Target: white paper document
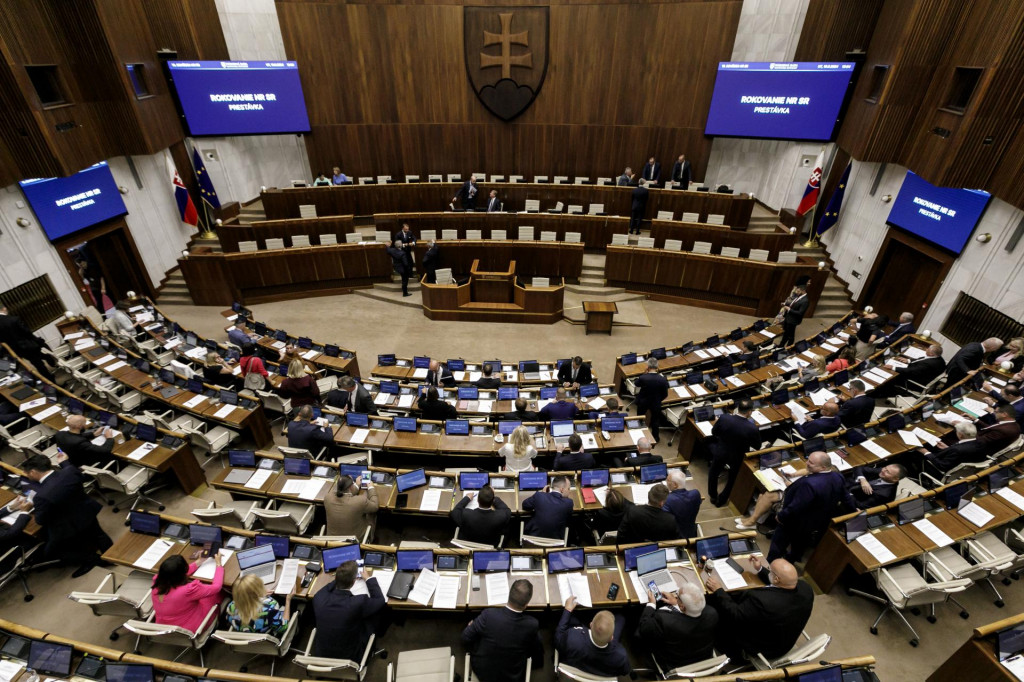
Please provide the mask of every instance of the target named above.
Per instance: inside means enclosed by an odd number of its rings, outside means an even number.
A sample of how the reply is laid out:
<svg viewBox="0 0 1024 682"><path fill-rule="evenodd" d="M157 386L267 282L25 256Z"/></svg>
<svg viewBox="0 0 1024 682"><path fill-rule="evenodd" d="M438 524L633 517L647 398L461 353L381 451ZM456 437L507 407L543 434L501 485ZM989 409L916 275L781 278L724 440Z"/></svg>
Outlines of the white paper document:
<svg viewBox="0 0 1024 682"><path fill-rule="evenodd" d="M888 450L875 441L869 439L862 442L860 445L878 458L884 458L891 454Z"/></svg>
<svg viewBox="0 0 1024 682"><path fill-rule="evenodd" d="M793 421L798 424L801 424L807 421L807 411L799 404L793 401L788 401L785 405L790 410Z"/></svg>
<svg viewBox="0 0 1024 682"><path fill-rule="evenodd" d="M1007 487L1005 487L996 491L995 495L998 495L1018 509L1024 511L1024 497L1015 491Z"/></svg>
<svg viewBox="0 0 1024 682"><path fill-rule="evenodd" d="M926 353L925 351L913 346L909 346L901 353L906 357L912 359L917 359L926 357Z"/></svg>
<svg viewBox="0 0 1024 682"><path fill-rule="evenodd" d="M708 437L712 436L712 432L714 425L714 423L710 421L702 421L694 423L703 436Z"/></svg>
<svg viewBox="0 0 1024 682"><path fill-rule="evenodd" d="M311 349L303 353L301 357L306 360L310 360L320 354L318 350Z"/></svg>
<svg viewBox="0 0 1024 682"><path fill-rule="evenodd" d="M174 544L170 541L162 539L158 539L153 541L149 547L133 564L133 566L144 570L152 570Z"/></svg>
<svg viewBox="0 0 1024 682"><path fill-rule="evenodd" d="M376 579L381 590L387 600L387 594L394 577L394 572L390 570L375 569L372 574L371 579Z"/></svg>
<svg viewBox="0 0 1024 682"><path fill-rule="evenodd" d="M282 564L279 578L274 590L274 594L287 595L296 585L301 560L288 558L284 560Z"/></svg>
<svg viewBox="0 0 1024 682"><path fill-rule="evenodd" d="M633 503L637 505L644 505L648 503L648 495L651 488L653 488L654 484L631 484L630 486Z"/></svg>
<svg viewBox="0 0 1024 682"><path fill-rule="evenodd" d="M381 392L374 396L373 401L376 405L386 405L389 401L391 394L382 392Z"/></svg>
<svg viewBox="0 0 1024 682"><path fill-rule="evenodd" d="M758 333L765 337L769 339L774 338L777 334L766 329L763 329Z"/></svg>
<svg viewBox="0 0 1024 682"><path fill-rule="evenodd" d="M673 389L677 396L684 399L688 399L692 396L685 386L677 386L673 388Z"/></svg>
<svg viewBox="0 0 1024 682"><path fill-rule="evenodd" d="M602 487L593 488L592 490L597 500L602 507L605 506L607 497L609 490L609 486L600 486Z"/></svg>
<svg viewBox="0 0 1024 682"><path fill-rule="evenodd" d="M838 351L838 347L828 342L821 343L821 348L829 352L829 353L833 353Z"/></svg>
<svg viewBox="0 0 1024 682"><path fill-rule="evenodd" d="M250 489L258 489L262 488L273 473L271 470L261 469L255 472L244 485L245 488Z"/></svg>
<svg viewBox="0 0 1024 682"><path fill-rule="evenodd" d="M145 442L127 455L128 458L137 461L142 459L159 446L155 443Z"/></svg>
<svg viewBox="0 0 1024 682"><path fill-rule="evenodd" d="M735 376L726 376L726 381L732 385L737 387L741 387L745 385L744 381Z"/></svg>
<svg viewBox="0 0 1024 682"><path fill-rule="evenodd" d="M229 416L237 408L234 405L226 404L216 411L213 415L214 418L219 419L223 419Z"/></svg>
<svg viewBox="0 0 1024 682"><path fill-rule="evenodd" d="M759 410L754 410L751 415L753 419L758 426L762 426L769 425L772 421Z"/></svg>
<svg viewBox="0 0 1024 682"><path fill-rule="evenodd" d="M854 540L859 544L875 558L881 565L896 560L896 555L888 548L873 534L869 533L865 533Z"/></svg>
<svg viewBox="0 0 1024 682"><path fill-rule="evenodd" d="M216 563L211 556L203 561L191 577L198 579L212 580L215 575ZM227 549L220 549L218 552L221 559L221 564L224 565L230 557L234 554L233 550Z"/></svg>
<svg viewBox="0 0 1024 682"><path fill-rule="evenodd" d="M495 606L507 604L510 588L508 573L504 572L498 572L485 574L485 585L488 605Z"/></svg>
<svg viewBox="0 0 1024 682"><path fill-rule="evenodd" d="M697 356L702 359L709 359L711 356L705 351L701 349L698 349L694 351Z"/></svg>
<svg viewBox="0 0 1024 682"><path fill-rule="evenodd" d="M954 406L975 416L975 417L979 417L988 412L989 406L984 402L970 398L965 397L959 402L954 404Z"/></svg>
<svg viewBox="0 0 1024 682"><path fill-rule="evenodd" d="M600 410L602 408L606 405L606 401L602 398L598 396L596 396L588 399L588 403L590 407Z"/></svg>
<svg viewBox="0 0 1024 682"><path fill-rule="evenodd" d="M788 485L779 473L773 469L764 469L754 472L755 477L763 484L766 490L770 492L775 491L780 491L785 490Z"/></svg>
<svg viewBox="0 0 1024 682"><path fill-rule="evenodd" d="M634 570L627 573L635 592L639 598L641 603L646 603L647 597L647 587L641 583L637 571Z"/></svg>
<svg viewBox="0 0 1024 682"><path fill-rule="evenodd" d="M940 442L940 438L919 427L915 427L912 431L913 434L923 442L933 446Z"/></svg>
<svg viewBox="0 0 1024 682"><path fill-rule="evenodd" d="M68 341L78 339L84 336L85 332L83 330L78 332L72 333L64 335L63 340Z"/></svg>
<svg viewBox="0 0 1024 682"><path fill-rule="evenodd" d="M41 422L53 415L60 413L61 409L61 405L51 405L51 406L34 414L31 415L33 419Z"/></svg>
<svg viewBox="0 0 1024 682"><path fill-rule="evenodd" d="M298 491L298 496L300 499L309 501L317 499L321 490L323 487L325 482L321 479L317 478L312 478L305 481L304 480L302 490Z"/></svg>
<svg viewBox="0 0 1024 682"><path fill-rule="evenodd" d="M726 590L742 589L746 586L746 582L741 573L738 572L723 560L718 560L713 563L714 568L714 572L718 577L721 583Z"/></svg>
<svg viewBox="0 0 1024 682"><path fill-rule="evenodd" d="M575 596L580 605L586 607L592 607L593 605L589 583L586 574L582 573L560 573L556 575L561 599L563 605L570 596Z"/></svg>
<svg viewBox="0 0 1024 682"><path fill-rule="evenodd" d="M836 469L840 471L844 471L852 468L852 466L836 452L829 452L828 454L831 462Z"/></svg>
<svg viewBox="0 0 1024 682"><path fill-rule="evenodd" d="M477 411L487 413L491 412L493 405L493 400L478 400Z"/></svg>
<svg viewBox="0 0 1024 682"><path fill-rule="evenodd" d="M19 407L19 411L22 412L44 405L46 402L45 396L22 403Z"/></svg>
<svg viewBox="0 0 1024 682"><path fill-rule="evenodd" d="M0 682L10 682L19 676L20 672L25 668L25 664L15 661L9 661L5 660L0 662Z"/></svg>
<svg viewBox="0 0 1024 682"><path fill-rule="evenodd" d="M689 389L693 392L694 395L699 396L707 395L709 392L703 385L699 384L693 384L689 385Z"/></svg>
<svg viewBox="0 0 1024 682"><path fill-rule="evenodd" d="M357 444L365 442L366 439L370 433L368 429L364 428L357 428L352 435L349 440L350 443Z"/></svg>
<svg viewBox="0 0 1024 682"><path fill-rule="evenodd" d="M428 368L415 368L411 376L415 379L426 379L428 372Z"/></svg>
<svg viewBox="0 0 1024 682"><path fill-rule="evenodd" d="M994 515L975 503L971 502L959 509L959 515L968 520L975 525L979 527L983 527L993 519Z"/></svg>
<svg viewBox="0 0 1024 682"><path fill-rule="evenodd" d="M420 511L437 511L439 506L442 490L434 488L424 490L421 499L419 507Z"/></svg>
<svg viewBox="0 0 1024 682"><path fill-rule="evenodd" d="M644 438L645 435L642 429L629 429L628 433L634 445L636 445L640 438Z"/></svg>
<svg viewBox="0 0 1024 682"><path fill-rule="evenodd" d="M102 365L112 361L116 358L113 354L108 354L100 358L93 360L92 361L94 365Z"/></svg>
<svg viewBox="0 0 1024 682"><path fill-rule="evenodd" d="M118 360L118 361L110 364L103 368L106 372L113 372L127 366L127 362Z"/></svg>
<svg viewBox="0 0 1024 682"><path fill-rule="evenodd" d="M178 338L174 338L169 341L163 345L163 349L170 350L183 343L182 339Z"/></svg>
<svg viewBox="0 0 1024 682"><path fill-rule="evenodd" d="M944 532L928 519L921 519L911 524L925 535L925 536L939 547L944 547L952 544L953 540Z"/></svg>
<svg viewBox="0 0 1024 682"><path fill-rule="evenodd" d="M915 433L912 431L899 430L897 433L907 445L915 447L921 447L922 443Z"/></svg>
<svg viewBox="0 0 1024 682"><path fill-rule="evenodd" d="M1024 682L1024 655L1016 655L1006 660L1001 663L1004 668L1020 681Z"/></svg>
<svg viewBox="0 0 1024 682"><path fill-rule="evenodd" d="M194 397L183 403L183 407L187 409L191 409L196 407L207 399L206 395L198 394L194 396Z"/></svg>
<svg viewBox="0 0 1024 682"><path fill-rule="evenodd" d="M426 606L430 601L439 581L439 575L432 570L423 568L415 581L414 587L409 595L408 600Z"/></svg>
<svg viewBox="0 0 1024 682"><path fill-rule="evenodd" d="M823 405L830 400L833 400L836 396L830 390L822 388L811 395L812 401L815 405L819 406Z"/></svg>
<svg viewBox="0 0 1024 682"><path fill-rule="evenodd" d="M715 357L720 357L723 353L719 348L715 347L710 347L705 350L710 356Z"/></svg>
<svg viewBox="0 0 1024 682"><path fill-rule="evenodd" d="M97 343L91 338L85 338L75 342L74 350L79 351L85 350L89 348L94 347Z"/></svg>
<svg viewBox="0 0 1024 682"><path fill-rule="evenodd" d="M403 408L410 408L413 406L416 396L412 393L408 394L400 395L397 404L398 407Z"/></svg>
<svg viewBox="0 0 1024 682"><path fill-rule="evenodd" d="M433 600L433 607L437 609L457 609L459 590L461 583L461 577L457 575L444 575L439 578L436 588Z"/></svg>

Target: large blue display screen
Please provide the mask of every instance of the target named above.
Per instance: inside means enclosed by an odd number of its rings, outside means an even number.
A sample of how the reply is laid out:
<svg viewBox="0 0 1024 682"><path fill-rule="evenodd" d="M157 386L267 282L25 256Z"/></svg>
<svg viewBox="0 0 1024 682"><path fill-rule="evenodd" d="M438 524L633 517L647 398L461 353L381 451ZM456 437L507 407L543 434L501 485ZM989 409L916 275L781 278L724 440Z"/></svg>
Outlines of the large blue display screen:
<svg viewBox="0 0 1024 682"><path fill-rule="evenodd" d="M799 140L828 140L832 138L855 65L850 62L819 63L815 62L749 62L737 63L721 62L719 66L705 131L706 135Z"/></svg>
<svg viewBox="0 0 1024 682"><path fill-rule="evenodd" d="M49 239L54 240L108 219L126 214L127 210L112 174L106 162L101 162L71 176L60 178L30 179L19 182L21 188Z"/></svg>
<svg viewBox="0 0 1024 682"><path fill-rule="evenodd" d="M965 245L990 200L990 194L980 190L959 189L935 186L908 170L886 222L921 237L955 253L959 253Z"/></svg>
<svg viewBox="0 0 1024 682"><path fill-rule="evenodd" d="M296 61L264 62L179 61L167 63L191 136L212 136L309 132L310 127Z"/></svg>

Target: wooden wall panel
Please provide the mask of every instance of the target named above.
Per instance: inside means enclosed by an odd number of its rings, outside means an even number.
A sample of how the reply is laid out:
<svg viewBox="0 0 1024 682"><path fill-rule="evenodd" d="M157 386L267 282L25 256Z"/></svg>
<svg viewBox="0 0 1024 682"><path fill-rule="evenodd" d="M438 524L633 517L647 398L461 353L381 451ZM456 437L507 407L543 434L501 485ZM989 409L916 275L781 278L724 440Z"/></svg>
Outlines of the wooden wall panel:
<svg viewBox="0 0 1024 682"><path fill-rule="evenodd" d="M491 115L478 100L469 83L463 56L463 2L428 1L413 6L370 1L358 4L279 0L277 7L288 58L299 61L312 128L307 147L313 172L339 165L351 175L422 174L441 172L610 176L620 174L626 164L638 171L648 156L657 156L666 176L677 154L686 153L698 178L703 176L711 141L702 134L718 61L729 60L742 4L739 0L693 0L671 3L596 1L550 3L550 56L544 83L533 105L510 124Z"/></svg>
<svg viewBox="0 0 1024 682"><path fill-rule="evenodd" d="M855 50L867 51L880 13L885 0L859 0L853 3L846 0L816 0L809 4L794 59L798 61L836 61L844 59L847 52Z"/></svg>
<svg viewBox="0 0 1024 682"><path fill-rule="evenodd" d="M214 0L160 0L160 2L144 2L143 6L157 49L168 49L176 51L179 59L194 60L227 60L229 56L228 51Z"/></svg>

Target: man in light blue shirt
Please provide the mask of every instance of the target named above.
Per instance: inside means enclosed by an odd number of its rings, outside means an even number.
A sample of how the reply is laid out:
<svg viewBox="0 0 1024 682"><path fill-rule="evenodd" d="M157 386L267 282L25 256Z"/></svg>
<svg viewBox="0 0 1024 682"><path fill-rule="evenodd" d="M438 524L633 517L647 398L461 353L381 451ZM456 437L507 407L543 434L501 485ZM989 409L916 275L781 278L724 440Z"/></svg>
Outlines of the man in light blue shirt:
<svg viewBox="0 0 1024 682"><path fill-rule="evenodd" d="M237 319L235 325L228 332L228 338L229 342L241 348L242 347L247 344L255 343L251 337L246 333L244 320L240 318Z"/></svg>

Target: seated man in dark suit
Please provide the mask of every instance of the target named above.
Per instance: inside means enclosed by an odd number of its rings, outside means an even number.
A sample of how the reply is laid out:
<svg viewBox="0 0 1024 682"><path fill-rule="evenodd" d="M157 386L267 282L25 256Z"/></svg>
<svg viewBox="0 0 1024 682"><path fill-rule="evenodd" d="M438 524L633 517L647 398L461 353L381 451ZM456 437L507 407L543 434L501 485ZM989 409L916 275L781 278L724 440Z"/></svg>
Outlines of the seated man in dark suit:
<svg viewBox="0 0 1024 682"><path fill-rule="evenodd" d="M661 456L652 454L650 441L645 437L640 437L637 442L637 452L631 456L627 456L622 458L617 457L613 458L616 467L621 467L629 466L634 467L643 466L664 462Z"/></svg>
<svg viewBox="0 0 1024 682"><path fill-rule="evenodd" d="M515 410L506 414L503 419L509 421L536 422L540 420L537 413L528 409L528 401L521 397L516 399L514 404Z"/></svg>
<svg viewBox="0 0 1024 682"><path fill-rule="evenodd" d="M596 463L592 455L584 451L583 446L582 439L577 433L573 433L569 436L568 443L568 452L563 452L555 457L553 468L554 471L577 471L583 469L596 468Z"/></svg>
<svg viewBox="0 0 1024 682"><path fill-rule="evenodd" d="M677 536L681 538L689 538L696 537L698 533L696 521L702 501L699 491L686 488L686 477L682 469L676 468L669 472L666 482L669 493L667 498L662 507L666 511L672 514L676 521Z"/></svg>
<svg viewBox="0 0 1024 682"><path fill-rule="evenodd" d="M707 600L718 612L719 624L715 648L727 654L735 661L743 660L744 654L753 656L759 653L770 659L779 657L791 650L798 640L811 615L814 597L813 589L804 581L799 579L796 569L789 561L779 558L770 563L771 571L761 565L761 559L755 555L750 560L766 587L726 592L715 574L705 580L705 587L712 593Z"/></svg>
<svg viewBox="0 0 1024 682"><path fill-rule="evenodd" d="M717 611L707 603L704 593L695 583L685 582L678 593L661 593L662 604L659 609L654 593L648 590L646 603L641 612L636 637L654 657L665 672L679 667L708 659L712 656L716 629L719 619Z"/></svg>
<svg viewBox="0 0 1024 682"><path fill-rule="evenodd" d="M539 634L539 624L537 619L524 613L532 598L533 586L527 579L518 579L511 584L507 606L486 609L470 622L462 634L462 642L469 654L473 673L480 682L520 682L525 678L527 660L532 659L533 666L538 667L543 664L543 647Z"/></svg>
<svg viewBox="0 0 1024 682"><path fill-rule="evenodd" d="M876 346L887 346L900 341L908 334L914 334L916 331L913 314L909 312L902 312L899 318L899 321L890 332L876 342Z"/></svg>
<svg viewBox="0 0 1024 682"><path fill-rule="evenodd" d="M975 423L978 427L977 440L984 445L985 456L989 457L994 455L1014 442L1021 433L1021 429L1016 420L1016 411L1013 405L1006 403L996 406L994 412L994 424L983 426L981 420Z"/></svg>
<svg viewBox="0 0 1024 682"><path fill-rule="evenodd" d="M493 376L494 368L491 363L485 363L482 368L482 376L473 383L474 386L483 389L496 389L500 387L501 383L501 378Z"/></svg>
<svg viewBox="0 0 1024 682"><path fill-rule="evenodd" d="M371 569L367 568L360 570L355 561L345 561L338 567L333 582L318 591L313 598L312 602L316 633L312 652L313 656L360 661L375 627L376 615L384 609L387 601L375 577L371 577ZM353 595L352 589L358 577L364 577L368 594Z"/></svg>
<svg viewBox="0 0 1024 682"><path fill-rule="evenodd" d="M795 430L802 439L812 438L818 435L833 433L841 429L842 423L838 415L840 410L839 405L831 400L824 403L821 408L819 417L793 425Z"/></svg>
<svg viewBox="0 0 1024 682"><path fill-rule="evenodd" d="M901 464L894 463L878 467L861 466L856 468L852 473L855 483L849 488L856 506L860 509L866 509L893 501L896 497L899 481L907 476L907 469Z"/></svg>
<svg viewBox="0 0 1024 682"><path fill-rule="evenodd" d="M114 445L113 433L109 428L102 426L91 432L85 431L88 421L83 415L69 415L66 420L67 430L57 432L54 437L55 444L66 454L73 465L79 467L84 465L101 467L113 460L112 452ZM104 437L104 442L100 445L92 444L93 438Z"/></svg>
<svg viewBox="0 0 1024 682"><path fill-rule="evenodd" d="M496 497L492 488L488 485L480 489L478 495L470 490L450 512L450 517L459 529L459 538L463 540L497 547L511 517L511 511L504 501ZM477 497L478 509L467 508L475 495Z"/></svg>
<svg viewBox="0 0 1024 682"><path fill-rule="evenodd" d="M556 392L556 396L554 400L543 407L540 411L538 416L542 421L563 420L571 420L575 419L579 410L576 403L567 399L567 393L564 388L559 387Z"/></svg>
<svg viewBox="0 0 1024 682"><path fill-rule="evenodd" d="M523 510L534 512L525 525L525 533L529 535L557 539L563 538L571 520L573 503L569 495L570 484L568 479L564 477L557 477L544 489L527 498L522 504Z"/></svg>
<svg viewBox="0 0 1024 682"><path fill-rule="evenodd" d="M953 431L956 442L950 445L943 441L937 444L933 452L924 447L917 450L925 455L924 460L926 467L930 465L943 474L961 463L982 462L986 457L986 446L977 440L978 429L973 423L966 421L956 423Z"/></svg>
<svg viewBox="0 0 1024 682"><path fill-rule="evenodd" d="M557 380L559 384L565 388L572 390L577 390L579 386L589 384L593 381L591 368L589 364L585 364L580 356L574 356L571 362L562 364L559 368Z"/></svg>
<svg viewBox="0 0 1024 682"><path fill-rule="evenodd" d="M670 494L667 485L660 483L655 485L649 490L647 504L635 504L625 509L622 523L618 530L618 544L625 544L678 539L676 516L662 508Z"/></svg>
<svg viewBox="0 0 1024 682"><path fill-rule="evenodd" d="M1002 340L996 337L992 337L982 342L971 342L965 345L955 354L946 367L946 387L951 386L958 383L968 375L976 371L981 367L986 353L993 353L1003 346Z"/></svg>
<svg viewBox="0 0 1024 682"><path fill-rule="evenodd" d="M328 447L333 443L333 430L331 426L325 423L321 425L313 422L313 411L311 406L305 405L299 409L294 420L289 423L288 430L288 447L306 449L316 457L321 448Z"/></svg>
<svg viewBox="0 0 1024 682"><path fill-rule="evenodd" d="M555 645L559 653L560 662L596 676L611 677L628 675L631 670L628 654L618 641L625 623L625 618L621 614L614 616L609 610L603 610L594 615L588 628L572 613L577 605L576 597L569 597L565 603L563 612L555 633Z"/></svg>
<svg viewBox="0 0 1024 682"><path fill-rule="evenodd" d="M452 419L457 418L458 414L456 408L444 400L440 400L437 388L430 386L425 394L421 395L417 402L418 407L421 413L421 418L427 420L443 421L447 419Z"/></svg>
<svg viewBox="0 0 1024 682"><path fill-rule="evenodd" d="M938 344L933 344L926 349L926 357L910 360L905 367L898 367L893 370L896 376L873 390L872 396L876 398L888 398L906 393L911 387L910 382L921 387L926 386L945 371L945 363L942 358L942 347Z"/></svg>
<svg viewBox="0 0 1024 682"><path fill-rule="evenodd" d="M989 393L989 397L984 400L991 405L1008 404L1013 408L1015 417L1018 425L1024 427L1024 398L1022 396L1020 387L1009 383L998 392L991 383L985 382L982 389Z"/></svg>
<svg viewBox="0 0 1024 682"><path fill-rule="evenodd" d="M431 386L442 386L449 388L456 386L456 382L451 372L445 363L441 363L436 360L430 360L429 367L426 379L426 383Z"/></svg>
<svg viewBox="0 0 1024 682"><path fill-rule="evenodd" d="M865 394L866 388L864 382L858 379L854 379L849 384L849 391L852 396L841 404L838 415L843 425L848 429L857 427L871 421L874 408L874 397Z"/></svg>
<svg viewBox="0 0 1024 682"><path fill-rule="evenodd" d="M31 516L27 511L23 511L10 524L0 520L0 557L13 547L29 540L27 536L22 534ZM22 511L23 498L19 497L0 508L0 519Z"/></svg>
<svg viewBox="0 0 1024 682"><path fill-rule="evenodd" d="M377 408L371 396L364 386L350 376L342 376L337 381L338 388L330 391L327 398L327 404L333 407L342 409L346 413L350 410L355 412L375 415L378 414Z"/></svg>

